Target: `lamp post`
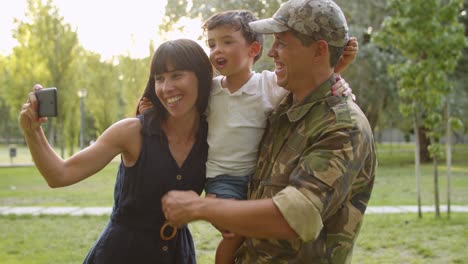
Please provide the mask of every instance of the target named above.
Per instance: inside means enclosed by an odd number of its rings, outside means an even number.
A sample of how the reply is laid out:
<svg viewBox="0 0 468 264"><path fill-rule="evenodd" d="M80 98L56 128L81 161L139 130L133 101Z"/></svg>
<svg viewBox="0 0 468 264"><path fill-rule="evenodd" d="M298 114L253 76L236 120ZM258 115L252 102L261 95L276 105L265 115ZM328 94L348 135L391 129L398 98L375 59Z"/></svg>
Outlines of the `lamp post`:
<svg viewBox="0 0 468 264"><path fill-rule="evenodd" d="M84 109L85 107L84 103L84 99L87 95L87 89L86 89L83 88L78 90L78 96L80 99L80 133L79 137L80 149L83 149L84 147L84 132L85 128L84 119Z"/></svg>

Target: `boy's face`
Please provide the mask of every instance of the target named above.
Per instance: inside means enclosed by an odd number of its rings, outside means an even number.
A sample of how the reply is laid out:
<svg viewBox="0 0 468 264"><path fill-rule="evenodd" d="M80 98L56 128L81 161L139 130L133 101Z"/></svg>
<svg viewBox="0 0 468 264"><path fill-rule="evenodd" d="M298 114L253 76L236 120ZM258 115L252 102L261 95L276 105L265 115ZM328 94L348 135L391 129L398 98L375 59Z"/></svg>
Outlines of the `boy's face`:
<svg viewBox="0 0 468 264"><path fill-rule="evenodd" d="M252 50L252 44L248 44L240 31L230 26L226 25L215 28L207 31L207 44L210 50L210 60L214 67L224 76L234 75L238 73L247 71L250 72L253 64L253 60L256 54Z"/></svg>

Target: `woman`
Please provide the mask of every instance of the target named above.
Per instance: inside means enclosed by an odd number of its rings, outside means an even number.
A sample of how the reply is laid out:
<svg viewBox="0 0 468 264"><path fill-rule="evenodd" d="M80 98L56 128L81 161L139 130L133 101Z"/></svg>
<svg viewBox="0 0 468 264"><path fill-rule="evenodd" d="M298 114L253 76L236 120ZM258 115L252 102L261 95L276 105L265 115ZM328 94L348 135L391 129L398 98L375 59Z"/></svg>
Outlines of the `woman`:
<svg viewBox="0 0 468 264"><path fill-rule="evenodd" d="M117 155L121 154L121 162L115 186L113 210L109 222L84 261L84 263L196 263L193 241L187 225L175 230L165 222L165 218L161 208L161 197L170 190L192 190L200 194L205 184L205 165L208 147L206 142L207 124L201 113L205 112L211 87L213 73L209 59L201 47L195 41L180 39L163 43L156 51L153 57L149 78L144 94L156 107L135 118L127 118L112 125L98 138L94 144L65 160L61 159L50 146L40 126L46 119L37 117L37 100L32 92L20 115L20 124L35 164L51 188L67 186L83 180L101 170ZM35 85L35 89L41 89L40 85Z"/></svg>

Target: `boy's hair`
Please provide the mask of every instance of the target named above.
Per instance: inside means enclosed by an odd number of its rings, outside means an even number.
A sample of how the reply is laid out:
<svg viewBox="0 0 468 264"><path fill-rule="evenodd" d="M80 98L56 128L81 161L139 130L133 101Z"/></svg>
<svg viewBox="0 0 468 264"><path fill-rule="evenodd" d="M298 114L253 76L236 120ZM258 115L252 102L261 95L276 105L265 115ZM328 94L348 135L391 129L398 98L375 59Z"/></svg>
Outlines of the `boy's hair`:
<svg viewBox="0 0 468 264"><path fill-rule="evenodd" d="M202 27L204 34L208 31L216 28L222 26L230 26L237 30L240 30L242 34L246 41L250 44L256 41L261 45L260 51L254 59L254 64L262 56L263 48L263 35L255 32L249 27L249 22L256 21L257 17L250 11L246 10L232 10L215 14L209 18L203 23Z"/></svg>

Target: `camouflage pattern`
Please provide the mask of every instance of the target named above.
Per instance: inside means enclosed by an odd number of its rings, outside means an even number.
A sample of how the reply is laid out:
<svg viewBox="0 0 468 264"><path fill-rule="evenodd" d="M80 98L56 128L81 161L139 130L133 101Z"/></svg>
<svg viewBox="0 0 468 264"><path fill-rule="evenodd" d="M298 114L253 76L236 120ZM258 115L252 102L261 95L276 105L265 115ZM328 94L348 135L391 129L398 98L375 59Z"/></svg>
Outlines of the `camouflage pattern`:
<svg viewBox="0 0 468 264"><path fill-rule="evenodd" d="M291 0L282 4L278 11L273 16L273 18L265 19L249 23L250 26L254 31L265 34L269 34L287 31L291 29L311 37L316 40L326 40L331 46L344 47L349 40L348 27L344 14L338 5L334 2L330 0Z"/></svg>
<svg viewBox="0 0 468 264"><path fill-rule="evenodd" d="M357 105L348 97L331 96L330 89L334 80L333 76L298 105L294 106L291 93L271 115L261 146L256 172L250 184L248 193L249 199L257 199L272 198L276 205L290 225L300 236L308 239L283 240L265 239L247 239L237 253L236 264L256 263L350 263L353 247L359 232L374 183L376 163L376 151L372 132L367 119ZM316 236L310 237L302 231L315 228L319 226ZM281 197L282 203L276 202L277 197Z"/></svg>

